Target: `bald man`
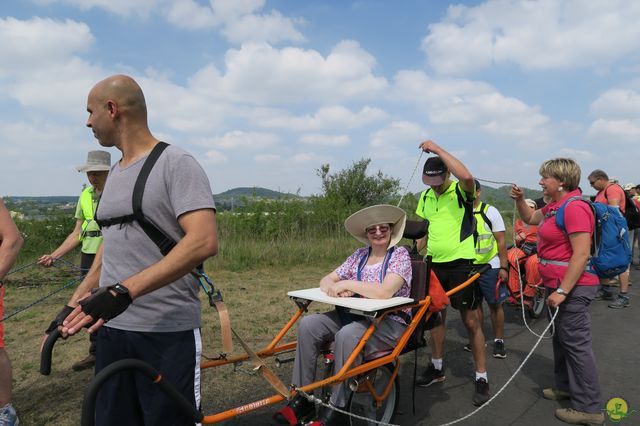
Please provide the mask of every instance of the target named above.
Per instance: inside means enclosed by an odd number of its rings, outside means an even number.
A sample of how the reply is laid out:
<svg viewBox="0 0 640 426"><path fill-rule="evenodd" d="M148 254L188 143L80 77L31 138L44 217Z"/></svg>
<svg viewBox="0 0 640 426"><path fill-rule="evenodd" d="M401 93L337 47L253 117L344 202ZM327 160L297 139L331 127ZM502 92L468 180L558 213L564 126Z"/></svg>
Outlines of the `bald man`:
<svg viewBox="0 0 640 426"><path fill-rule="evenodd" d="M218 247L214 200L207 176L196 160L189 154L174 146L168 146L159 156L147 179L141 206L145 218L176 242L175 246L164 256L154 241L145 233L138 220L131 218L133 188L142 166L152 150L159 142L149 131L145 98L141 88L130 76L115 75L99 82L90 91L87 102L88 118L86 124L103 147L115 147L122 152L122 159L112 166L97 212L98 221L102 225L103 241L89 272L69 301L74 310L64 321L61 330L64 335L76 334L83 326L89 326L89 332L97 333L96 373L117 360L128 358L139 359L151 365L189 401L197 408L200 404L199 376L201 351L198 282L190 273L196 266L217 253ZM150 380L132 372L122 372L103 384L96 406L96 424L166 424L179 425L194 424Z"/></svg>
<svg viewBox="0 0 640 426"><path fill-rule="evenodd" d="M0 200L0 317L2 317L5 288L3 280L5 276L9 271L16 260L23 243L23 239L12 219L1 198ZM12 372L10 360L4 348L4 322L0 322L0 424L5 425L15 425L19 423L16 412L11 403L12 393Z"/></svg>

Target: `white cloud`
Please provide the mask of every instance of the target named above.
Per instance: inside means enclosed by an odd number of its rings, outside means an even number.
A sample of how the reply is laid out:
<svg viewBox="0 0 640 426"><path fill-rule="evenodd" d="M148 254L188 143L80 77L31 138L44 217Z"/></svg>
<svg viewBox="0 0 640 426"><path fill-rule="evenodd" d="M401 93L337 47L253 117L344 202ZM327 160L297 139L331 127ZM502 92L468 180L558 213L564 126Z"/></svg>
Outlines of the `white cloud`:
<svg viewBox="0 0 640 426"><path fill-rule="evenodd" d="M601 68L605 64L610 64L640 47L640 3L621 0L602 1L598 0L541 0L537 1L521 0L489 0L477 6L450 6L444 19L440 22L429 26L429 32L422 42L422 48L427 53L429 65L438 73L459 75L498 64L516 64L525 69L540 70L567 69L584 66Z"/></svg>
<svg viewBox="0 0 640 426"><path fill-rule="evenodd" d="M250 14L245 15L236 20L227 23L221 31L224 36L231 42L239 44L246 42L267 42L271 44L275 44L286 41L293 42L303 42L306 38L294 27L298 23L304 22L285 17L278 11L272 11L271 13L262 15Z"/></svg>
<svg viewBox="0 0 640 426"><path fill-rule="evenodd" d="M255 123L263 127L270 128L275 128L293 131L313 131L326 130L349 129L359 128L368 124L378 122L387 118L388 114L381 109L367 106L360 109L360 111L354 112L343 106L338 105L319 108L314 115L294 116L287 111L283 110L269 109L256 110L252 118Z"/></svg>
<svg viewBox="0 0 640 426"><path fill-rule="evenodd" d="M415 147L417 151L418 144L428 136L427 131L418 124L405 121L394 121L387 126L373 133L371 136L370 147L375 148L372 152L376 152L380 148L386 148L391 151L397 150L398 147Z"/></svg>
<svg viewBox="0 0 640 426"><path fill-rule="evenodd" d="M636 90L628 88L616 88L607 91L603 94L591 104L591 113L595 116L603 118L635 118L640 117L640 92Z"/></svg>
<svg viewBox="0 0 640 426"><path fill-rule="evenodd" d="M27 20L20 20L10 17L0 19L0 56L2 60L0 64L0 76L14 76L26 70L37 68L45 68L52 64L60 63L68 60L78 53L87 51L95 40L86 24L70 20L61 21L52 19L35 17Z"/></svg>
<svg viewBox="0 0 640 426"><path fill-rule="evenodd" d="M259 164L271 164L279 162L281 160L281 156L274 154L265 154L261 155L258 155L254 156L254 161Z"/></svg>
<svg viewBox="0 0 640 426"><path fill-rule="evenodd" d="M226 163L229 161L227 157L222 153L216 150L210 150L205 153L205 156L204 163L209 164L221 164Z"/></svg>
<svg viewBox="0 0 640 426"><path fill-rule="evenodd" d="M317 103L331 103L343 100L371 99L380 96L388 86L387 79L373 75L376 60L355 41L342 41L336 45L325 58L317 51L290 47L281 49L277 49L267 44L244 44L238 49L230 49L225 56L226 73L222 76L215 66L211 65L202 69L189 80L190 86L195 87L204 95L219 98L224 97L231 100L253 104L305 103L311 99Z"/></svg>
<svg viewBox="0 0 640 426"><path fill-rule="evenodd" d="M232 149L242 149L253 150L262 149L276 145L279 143L279 137L273 134L239 131L241 130L237 130L226 133L219 137L215 138L211 141L211 145L225 150Z"/></svg>
<svg viewBox="0 0 640 426"><path fill-rule="evenodd" d="M57 3L61 3L77 7L84 11L94 8L100 8L117 15L124 16L129 16L134 15L146 17L154 8L159 6L164 1L160 0L35 0L39 3L47 5Z"/></svg>
<svg viewBox="0 0 640 426"><path fill-rule="evenodd" d="M591 139L601 144L609 145L616 142L629 143L637 143L640 138L640 119L632 120L627 119L613 120L598 119L593 122L586 135Z"/></svg>
<svg viewBox="0 0 640 426"><path fill-rule="evenodd" d="M347 135L335 135L313 134L308 134L301 136L299 140L301 144L319 146L335 147L348 145L350 142L350 137Z"/></svg>
<svg viewBox="0 0 640 426"><path fill-rule="evenodd" d="M405 101L412 102L424 109L433 124L445 125L457 129L481 130L488 135L503 137L513 137L539 141L548 139L549 118L540 112L538 107L532 107L515 98L504 96L493 87L485 83L461 79L434 79L420 71L401 71L395 77L395 96Z"/></svg>
<svg viewBox="0 0 640 426"><path fill-rule="evenodd" d="M169 23L182 28L186 28L194 30L212 28L217 25L217 20L211 8L206 6L203 6L192 0L181 0L171 4L167 10L167 19Z"/></svg>
<svg viewBox="0 0 640 426"><path fill-rule="evenodd" d="M311 153L299 153L297 154L296 154L291 157L291 161L296 164L300 164L317 163L317 158L318 158L315 154Z"/></svg>

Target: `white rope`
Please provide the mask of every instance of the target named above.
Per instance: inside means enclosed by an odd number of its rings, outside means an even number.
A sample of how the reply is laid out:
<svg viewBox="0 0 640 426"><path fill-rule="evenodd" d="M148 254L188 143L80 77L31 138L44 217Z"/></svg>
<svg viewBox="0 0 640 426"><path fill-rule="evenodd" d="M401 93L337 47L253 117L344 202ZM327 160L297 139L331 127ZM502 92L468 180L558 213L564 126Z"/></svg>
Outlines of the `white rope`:
<svg viewBox="0 0 640 426"><path fill-rule="evenodd" d="M404 197L408 191L411 183L415 175L417 169L420 163L422 156L425 152L421 150L420 156L419 157L415 165L411 175L404 190L400 199L396 207L400 207Z"/></svg>
<svg viewBox="0 0 640 426"><path fill-rule="evenodd" d="M498 391L495 395L492 396L487 402L476 409L470 413L458 419L454 420L450 422L439 425L440 426L449 426L458 423L467 419L474 415L491 404L491 402L499 396L503 391L513 380L527 362L542 340L542 338L544 335L553 324L558 312L557 308L556 311L552 317L549 325L545 329L542 333L542 337L539 337L537 341L520 365L513 374L507 381Z"/></svg>

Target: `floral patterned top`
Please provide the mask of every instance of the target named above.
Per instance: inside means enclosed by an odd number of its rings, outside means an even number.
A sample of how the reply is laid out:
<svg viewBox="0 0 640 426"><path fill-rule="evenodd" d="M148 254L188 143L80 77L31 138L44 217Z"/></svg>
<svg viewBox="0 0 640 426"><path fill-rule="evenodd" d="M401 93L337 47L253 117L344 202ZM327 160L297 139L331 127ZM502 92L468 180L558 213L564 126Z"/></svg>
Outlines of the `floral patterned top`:
<svg viewBox="0 0 640 426"><path fill-rule="evenodd" d="M405 280L403 284L393 297L410 297L412 273L411 260L408 252L405 247L396 247L389 260L386 273L392 272L402 277ZM358 268L362 259L368 255L369 247L364 247L356 250L353 254L348 257L344 263L335 270L336 274L343 280L358 280ZM371 283L373 285L381 283L381 275L383 262L372 265L365 265L362 269L360 275L360 281ZM389 314L390 318L405 325L409 325L401 315ZM401 311L408 315L409 320L411 317L411 307Z"/></svg>

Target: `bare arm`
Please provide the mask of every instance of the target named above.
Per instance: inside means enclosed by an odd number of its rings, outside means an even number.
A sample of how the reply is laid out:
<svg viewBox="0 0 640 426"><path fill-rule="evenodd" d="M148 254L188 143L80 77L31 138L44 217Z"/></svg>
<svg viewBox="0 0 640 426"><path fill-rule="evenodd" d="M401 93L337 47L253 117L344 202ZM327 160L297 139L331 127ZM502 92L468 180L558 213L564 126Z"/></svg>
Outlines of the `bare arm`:
<svg viewBox="0 0 640 426"><path fill-rule="evenodd" d="M15 262L17 258L24 241L20 233L3 203L0 198L0 282L9 271Z"/></svg>
<svg viewBox="0 0 640 426"><path fill-rule="evenodd" d="M82 231L82 225L83 221L79 218L76 222L74 229L66 238L59 247L54 250L51 254L46 254L40 257L37 263L43 266L48 267L52 266L55 260L62 257L80 244L79 238Z"/></svg>
<svg viewBox="0 0 640 426"><path fill-rule="evenodd" d="M179 224L185 232L184 236L168 254L156 263L121 282L128 290L132 300L171 283L188 273L209 257L217 254L218 247L216 217L213 209L202 209L183 214L178 219ZM62 332L75 333L86 324L93 322L92 318L84 314L80 308L76 308L67 318ZM100 318L88 331L93 332L100 328L104 321Z"/></svg>
<svg viewBox="0 0 640 426"><path fill-rule="evenodd" d="M459 180L461 188L467 193L474 194L474 179L472 175L465 165L452 155L433 141L428 140L420 143L420 148L427 153L433 153L439 156L452 174Z"/></svg>
<svg viewBox="0 0 640 426"><path fill-rule="evenodd" d="M498 255L500 262L500 267L499 276L505 283L508 279L508 264L506 244L505 231L501 231L497 232L493 232L494 237L496 241L498 249Z"/></svg>
<svg viewBox="0 0 640 426"><path fill-rule="evenodd" d="M585 270L590 254L591 235L587 232L578 232L569 234L569 238L572 249L572 254L565 274L560 283L559 287L568 293L573 289L577 281ZM554 291L549 297L547 303L552 307L558 307L567 297Z"/></svg>

